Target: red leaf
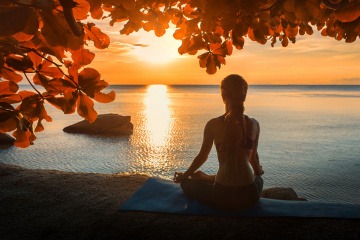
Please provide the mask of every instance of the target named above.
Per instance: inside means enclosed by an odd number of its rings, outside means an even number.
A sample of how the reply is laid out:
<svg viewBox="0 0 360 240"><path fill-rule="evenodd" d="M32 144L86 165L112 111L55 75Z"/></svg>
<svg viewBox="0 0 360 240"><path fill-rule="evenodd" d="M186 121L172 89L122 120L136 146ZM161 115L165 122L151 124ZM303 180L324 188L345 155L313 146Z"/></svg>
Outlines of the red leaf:
<svg viewBox="0 0 360 240"><path fill-rule="evenodd" d="M5 102L11 104L18 103L22 101L23 99L20 95L16 94L12 94L14 95L0 95L0 103L3 102Z"/></svg>
<svg viewBox="0 0 360 240"><path fill-rule="evenodd" d="M129 11L133 10L135 8L136 4L135 0L122 0L122 4L125 9Z"/></svg>
<svg viewBox="0 0 360 240"><path fill-rule="evenodd" d="M174 32L173 37L178 40L179 40L183 39L186 35L186 29L182 28L184 29L178 29Z"/></svg>
<svg viewBox="0 0 360 240"><path fill-rule="evenodd" d="M95 56L95 54L91 52L87 49L82 48L76 51L71 51L73 61L77 64L82 66L90 64L93 60Z"/></svg>
<svg viewBox="0 0 360 240"><path fill-rule="evenodd" d="M35 132L40 132L44 130L44 126L42 124L40 120L39 120L35 129Z"/></svg>
<svg viewBox="0 0 360 240"><path fill-rule="evenodd" d="M86 93L89 97L94 98L94 93L99 92L103 89L107 87L108 87L108 83L103 80L100 80L100 73L96 70L92 68L84 68L80 73L78 77L78 83L81 88L82 91Z"/></svg>
<svg viewBox="0 0 360 240"><path fill-rule="evenodd" d="M360 5L358 1L355 1L351 3L345 6L345 7L335 11L334 14L335 18L341 21L342 22L351 22L355 20L360 17Z"/></svg>
<svg viewBox="0 0 360 240"><path fill-rule="evenodd" d="M215 61L215 56L212 54L211 53L207 60L206 68L206 72L209 74L215 74L217 70L216 65L217 65Z"/></svg>
<svg viewBox="0 0 360 240"><path fill-rule="evenodd" d="M72 8L73 15L75 19L82 20L86 19L88 14L90 10L90 6L88 2L85 0L72 0L77 3L76 4L74 8Z"/></svg>
<svg viewBox="0 0 360 240"><path fill-rule="evenodd" d="M40 64L41 64L43 60L42 57L37 54L33 52L31 52L27 53L28 56L33 63L34 68L37 69Z"/></svg>
<svg viewBox="0 0 360 240"><path fill-rule="evenodd" d="M79 115L87 120L91 123L95 121L97 117L97 113L94 109L94 104L92 100L87 96L84 93L83 95L80 91L79 96L79 97L77 100L77 111Z"/></svg>
<svg viewBox="0 0 360 240"><path fill-rule="evenodd" d="M16 139L16 141L14 143L15 146L19 147L24 148L28 147L33 144L33 141L36 140L36 136L30 131L23 131L18 128L13 134L13 135Z"/></svg>
<svg viewBox="0 0 360 240"><path fill-rule="evenodd" d="M90 7L91 17L95 19L101 19L102 15L103 15L103 11L101 7L102 3L101 0L88 0L90 4Z"/></svg>
<svg viewBox="0 0 360 240"><path fill-rule="evenodd" d="M92 24L86 24L88 25L84 25L84 29L89 39L90 40L94 42L94 46L99 49L104 49L108 47L110 43L110 38L98 28L96 27Z"/></svg>
<svg viewBox="0 0 360 240"><path fill-rule="evenodd" d="M204 68L206 67L208 58L210 54L210 52L207 52L198 56L199 60L200 67Z"/></svg>
<svg viewBox="0 0 360 240"><path fill-rule="evenodd" d="M72 92L65 92L64 95L64 97L57 97L59 98L52 97L46 98L47 101L54 106L60 110L61 110L65 113L63 114L71 114L75 112L77 96L78 95L74 96Z"/></svg>
<svg viewBox="0 0 360 240"><path fill-rule="evenodd" d="M71 49L74 50L80 49L84 43L84 36L76 36L70 28L65 18L63 13L54 14L50 12L44 11L39 12L44 25L41 29L41 35L45 38L47 43L52 47L57 47L61 46L67 50Z"/></svg>
<svg viewBox="0 0 360 240"><path fill-rule="evenodd" d="M34 15L35 15L31 8L23 6L19 6L13 7L4 5L6 6L0 6L0 36L10 36L25 29L29 20L32 24L33 23L32 19L34 19ZM34 34L33 30L28 29L33 33L31 34ZM38 26L36 26L35 25L36 31Z"/></svg>
<svg viewBox="0 0 360 240"><path fill-rule="evenodd" d="M115 93L116 92L112 91L109 93L105 94L100 92L94 93L94 98L97 102L104 103L108 103L114 101L115 97Z"/></svg>
<svg viewBox="0 0 360 240"><path fill-rule="evenodd" d="M12 118L11 118L3 122L0 121L0 132L4 133L5 132L10 132L16 129L18 124L18 122L16 118L14 117Z"/></svg>
<svg viewBox="0 0 360 240"><path fill-rule="evenodd" d="M13 94L17 92L19 88L19 87L16 83L9 81L0 81L0 96L3 95Z"/></svg>
<svg viewBox="0 0 360 240"><path fill-rule="evenodd" d="M64 74L56 67L47 67L43 69L40 72L44 75L55 78L60 78L64 76Z"/></svg>

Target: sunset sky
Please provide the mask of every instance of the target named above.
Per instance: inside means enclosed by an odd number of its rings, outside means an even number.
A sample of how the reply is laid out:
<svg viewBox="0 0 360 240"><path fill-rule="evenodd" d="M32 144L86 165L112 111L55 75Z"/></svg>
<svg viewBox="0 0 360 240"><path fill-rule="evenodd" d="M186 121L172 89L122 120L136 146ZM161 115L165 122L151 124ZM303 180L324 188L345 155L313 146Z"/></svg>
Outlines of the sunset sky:
<svg viewBox="0 0 360 240"><path fill-rule="evenodd" d="M95 60L90 66L99 70L103 78L111 84L219 84L222 78L229 74L234 73L240 74L251 84L360 84L360 40L350 44L327 37L323 37L315 30L313 35L298 36L296 44L289 43L288 47L284 48L279 42L272 48L269 43L265 45L261 45L246 38L244 49L239 51L234 48L233 55L226 57L226 64L213 75L207 74L204 68L200 68L197 57L201 52L193 56L178 54L177 50L182 42L172 38L174 28L170 28L163 37L156 37L153 32L139 31L128 36L120 34L121 24L116 24L111 28L107 22L96 22L99 27L111 37L110 47L105 50L92 49L96 54Z"/></svg>

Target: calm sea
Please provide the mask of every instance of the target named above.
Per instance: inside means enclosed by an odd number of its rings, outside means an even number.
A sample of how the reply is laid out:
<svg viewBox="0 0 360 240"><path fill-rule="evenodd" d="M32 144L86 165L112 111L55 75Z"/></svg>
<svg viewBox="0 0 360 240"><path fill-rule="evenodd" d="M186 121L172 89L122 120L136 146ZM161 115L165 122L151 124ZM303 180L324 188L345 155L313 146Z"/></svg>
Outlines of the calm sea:
<svg viewBox="0 0 360 240"><path fill-rule="evenodd" d="M123 115L130 115L134 126L134 134L128 137L105 138L63 133L62 128L83 119L75 114L66 116L49 105L48 110L53 119L53 123L45 123L45 131L38 134L35 145L25 149L16 148L0 149L0 162L20 165L29 168L54 169L67 171L109 173L140 173L172 179L174 171L185 171L200 149L203 129L207 121L224 113L224 108L219 92L218 86L175 86L151 85L149 86L111 86L117 93L117 99L111 104L95 104L99 113L117 113ZM310 200L360 204L360 86L293 86L263 85L261 86L250 86L245 110L246 114L257 119L261 126L259 149L260 160L265 172L265 188L280 186L294 188L299 195ZM215 148L202 168L207 173L216 173L218 165Z"/></svg>

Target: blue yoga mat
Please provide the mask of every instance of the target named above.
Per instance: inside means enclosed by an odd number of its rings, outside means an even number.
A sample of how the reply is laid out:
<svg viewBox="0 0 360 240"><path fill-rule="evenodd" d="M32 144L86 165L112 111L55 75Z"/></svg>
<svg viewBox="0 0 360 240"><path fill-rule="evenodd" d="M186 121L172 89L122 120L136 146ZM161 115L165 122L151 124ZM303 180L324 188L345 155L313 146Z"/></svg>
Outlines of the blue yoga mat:
<svg viewBox="0 0 360 240"><path fill-rule="evenodd" d="M195 200L185 197L179 185L169 180L157 178L149 178L118 210L156 212L171 213L197 215L236 217L319 217L342 218L360 218L360 205L347 204L329 203L313 201L300 201L278 200L261 198L259 202L254 208L244 211L223 211L217 210L202 204Z"/></svg>

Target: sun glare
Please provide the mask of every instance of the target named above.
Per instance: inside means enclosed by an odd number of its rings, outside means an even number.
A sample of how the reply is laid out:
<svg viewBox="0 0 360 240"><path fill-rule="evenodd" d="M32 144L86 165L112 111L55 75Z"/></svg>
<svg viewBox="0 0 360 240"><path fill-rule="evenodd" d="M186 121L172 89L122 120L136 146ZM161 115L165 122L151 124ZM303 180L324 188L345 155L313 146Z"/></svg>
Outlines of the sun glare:
<svg viewBox="0 0 360 240"><path fill-rule="evenodd" d="M173 34L171 30L168 30L164 36L160 37L156 37L153 32L141 32L142 37L138 40L142 43L149 45L145 47L138 47L134 49L134 53L139 60L144 61L148 63L159 64L165 64L170 62L176 59L181 57L177 50L181 43L181 42L174 39L172 35Z"/></svg>
<svg viewBox="0 0 360 240"><path fill-rule="evenodd" d="M168 97L166 85L150 85L147 90L146 98L144 99L145 107L146 126L148 141L152 146L157 147L163 147L167 144L168 140L169 133L171 126L171 114L168 104L169 106L170 101Z"/></svg>

